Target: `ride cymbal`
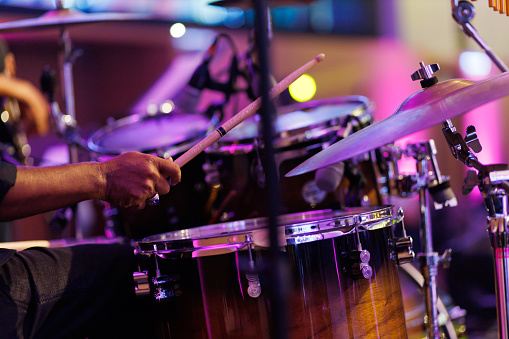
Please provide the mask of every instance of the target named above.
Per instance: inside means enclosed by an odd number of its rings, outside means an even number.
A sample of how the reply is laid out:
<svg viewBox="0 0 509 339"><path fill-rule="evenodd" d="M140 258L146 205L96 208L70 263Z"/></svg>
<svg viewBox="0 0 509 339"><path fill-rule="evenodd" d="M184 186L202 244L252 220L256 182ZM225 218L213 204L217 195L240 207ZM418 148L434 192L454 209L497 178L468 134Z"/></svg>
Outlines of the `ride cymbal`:
<svg viewBox="0 0 509 339"><path fill-rule="evenodd" d="M394 114L387 118L371 125L337 142L308 159L286 174L287 177L299 175L360 155L418 131L431 127L446 120L451 119L486 103L509 95L509 73L504 73L476 82L458 79L445 81L420 91L407 98Z"/></svg>
<svg viewBox="0 0 509 339"><path fill-rule="evenodd" d="M66 9L57 9L46 13L39 17L15 21L0 23L0 32L9 32L23 30L45 28L91 23L99 22L122 21L143 20L147 20L151 18L150 15L130 13L87 13L76 10Z"/></svg>

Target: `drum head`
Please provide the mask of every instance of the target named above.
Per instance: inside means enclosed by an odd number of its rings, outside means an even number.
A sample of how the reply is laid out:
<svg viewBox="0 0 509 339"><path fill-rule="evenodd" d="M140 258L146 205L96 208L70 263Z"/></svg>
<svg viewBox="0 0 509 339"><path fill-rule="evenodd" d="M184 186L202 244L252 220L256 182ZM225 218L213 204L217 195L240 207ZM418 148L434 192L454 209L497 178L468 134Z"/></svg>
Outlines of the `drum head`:
<svg viewBox="0 0 509 339"><path fill-rule="evenodd" d="M117 155L127 151L150 152L173 150L172 154L177 154L190 148L193 143L204 137L209 128L212 127L209 119L202 115L194 114L169 114L167 115L159 115L151 117L143 117L139 115L133 115L119 120L103 128L92 134L88 141L88 147L93 151L99 153Z"/></svg>
<svg viewBox="0 0 509 339"><path fill-rule="evenodd" d="M268 230L269 224L267 218L255 218L180 230L148 237L136 243L137 248L139 253L146 254L156 253L160 255L182 253L202 250L207 247L216 249L228 247L232 250L240 249L249 243L253 243L257 246L268 247ZM300 243L324 239L349 233L356 228L369 230L388 226L401 220L393 217L392 206L369 206L365 207L356 207L341 211L321 210L283 215L279 216L278 228L280 247L292 243Z"/></svg>
<svg viewBox="0 0 509 339"><path fill-rule="evenodd" d="M308 141L322 137L326 134L337 131L348 117L353 117L360 123L368 123L372 121L370 100L362 96L347 96L313 101L280 107L274 125L276 136L274 146L277 148L304 141ZM245 153L251 151L256 139L260 139L259 127L262 119L258 116L253 116L244 121L230 131L216 143L206 150L210 153L237 153L241 150Z"/></svg>

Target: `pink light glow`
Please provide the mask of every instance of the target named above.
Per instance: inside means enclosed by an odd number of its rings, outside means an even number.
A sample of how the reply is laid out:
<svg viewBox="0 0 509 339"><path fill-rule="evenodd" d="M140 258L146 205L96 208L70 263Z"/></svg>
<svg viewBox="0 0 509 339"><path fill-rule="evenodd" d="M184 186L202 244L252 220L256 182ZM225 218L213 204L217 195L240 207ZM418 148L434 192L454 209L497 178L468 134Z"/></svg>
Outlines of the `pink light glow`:
<svg viewBox="0 0 509 339"><path fill-rule="evenodd" d="M421 90L419 83L411 81L411 74L419 68L420 57L416 55L399 42L388 38L383 38L377 41L377 62L369 64L369 70L370 78L374 80L368 84L370 94L366 95L375 103L375 121L379 121L384 119L396 112L399 106L411 95ZM402 147L409 143L425 141L430 138L430 131L424 130L407 136L397 140L396 144ZM415 162L413 159L402 159L398 164L401 173L416 173Z"/></svg>
<svg viewBox="0 0 509 339"><path fill-rule="evenodd" d="M503 124L503 106L502 101L498 100L472 110L464 114L460 117L461 125L456 127L459 133L465 135L466 126L473 125L476 129L477 134L482 147L482 151L476 155L480 162L485 165L508 162L504 157L504 150L503 143L504 137L502 132ZM468 197L474 202L481 202L483 197L479 194L469 194ZM489 77L498 74L498 70L493 67L492 72L483 78ZM477 81L482 79L470 76L469 80ZM460 69L461 76L467 77L468 75ZM464 173L472 169L465 166Z"/></svg>

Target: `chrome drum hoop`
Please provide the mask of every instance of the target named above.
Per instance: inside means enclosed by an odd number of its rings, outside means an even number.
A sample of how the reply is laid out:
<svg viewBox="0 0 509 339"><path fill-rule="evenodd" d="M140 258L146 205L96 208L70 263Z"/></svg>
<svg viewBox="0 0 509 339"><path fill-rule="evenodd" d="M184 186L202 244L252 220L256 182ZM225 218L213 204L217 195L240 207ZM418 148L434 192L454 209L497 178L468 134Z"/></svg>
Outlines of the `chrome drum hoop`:
<svg viewBox="0 0 509 339"><path fill-rule="evenodd" d="M182 153L190 148L205 136L210 131L214 129L214 122L202 115L198 114L161 114L149 116L135 114L113 122L93 133L88 139L87 143L90 150L98 154L115 155L130 151L136 151L144 153L153 153L163 157L173 156Z"/></svg>
<svg viewBox="0 0 509 339"><path fill-rule="evenodd" d="M267 217L250 219L198 227L165 233L144 238L136 243L136 252L145 255L156 255L165 258L199 257L214 254L232 252L246 249L250 245L260 248L269 247L268 238L269 226ZM366 207L356 207L341 211L323 210L283 215L279 217L279 227L277 227L279 246L316 241L335 237L361 230L373 230L392 226L402 221L402 216L393 212L393 206L370 206Z"/></svg>

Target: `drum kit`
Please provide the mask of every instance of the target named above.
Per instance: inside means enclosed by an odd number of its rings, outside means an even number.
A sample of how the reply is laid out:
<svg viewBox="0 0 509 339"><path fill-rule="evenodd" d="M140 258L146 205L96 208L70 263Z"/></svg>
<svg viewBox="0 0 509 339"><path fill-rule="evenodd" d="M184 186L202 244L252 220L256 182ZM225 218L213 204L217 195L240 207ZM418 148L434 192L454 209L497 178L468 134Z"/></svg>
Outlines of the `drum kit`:
<svg viewBox="0 0 509 339"><path fill-rule="evenodd" d="M62 65L66 94L66 116L53 104L53 113L64 135L71 135L70 147L85 146L94 160L101 161L128 151L136 151L174 158L189 178L173 188L169 196L161 197L158 204L136 212L105 204L106 235L125 236L131 240L140 259L139 271L134 273L136 293L141 297L149 295L158 313L158 333L161 338L178 337L217 338L274 336L273 318L280 300L286 321L280 325L287 337L405 338L412 335L400 279L402 272L418 282L424 296L425 312L419 325L429 338L456 338L462 331L453 328L453 318L440 299L436 279L439 264L449 264L450 250L440 255L433 250L429 198L433 197L435 208L457 205L447 177L439 171L434 140L397 147L393 141L440 123L453 156L476 171L468 171L464 190L469 191L478 186L484 198L488 213L488 229L494 254L499 338L509 338L509 268L507 230L509 165L482 165L474 154L481 149L474 127L469 127L465 138L456 131L451 119L482 105L509 95L509 76L503 73L477 82L459 79L439 82L434 74L440 67L422 63L411 79L420 81L423 89L411 96L389 118L373 123L373 104L364 96L338 97L279 107L273 122L273 138L269 145L260 125L265 118L254 114L267 103L259 98L222 125L200 113L133 115L116 121L92 134L86 144L76 142L72 86L72 50L65 27L86 22L148 19L140 16L77 14L61 8L40 18L0 24L0 32L31 28L57 27L62 29L64 61ZM419 196L421 249L417 256L420 272L410 265L415 259L411 237L405 233L403 210L384 204L384 195ZM281 214L272 223L267 202L271 186L266 176L268 158L276 165ZM471 37L484 44L469 22L473 12L470 3L453 2L454 17ZM267 92L266 98L273 99L301 75L323 59L323 55L318 55ZM400 175L396 161L403 156L414 158L417 174L409 176ZM279 289L272 278L273 261L281 262ZM490 51L493 61L505 72L503 63ZM276 258L270 250L277 247Z"/></svg>

